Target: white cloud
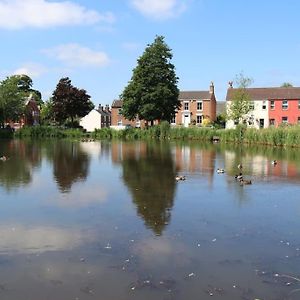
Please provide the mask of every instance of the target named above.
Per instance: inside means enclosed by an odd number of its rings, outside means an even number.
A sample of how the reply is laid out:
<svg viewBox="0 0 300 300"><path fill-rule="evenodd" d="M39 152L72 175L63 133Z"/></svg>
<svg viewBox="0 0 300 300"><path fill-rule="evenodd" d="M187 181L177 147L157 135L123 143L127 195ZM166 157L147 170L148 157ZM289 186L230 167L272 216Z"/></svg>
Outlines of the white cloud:
<svg viewBox="0 0 300 300"><path fill-rule="evenodd" d="M0 28L13 29L20 29L26 27L33 27L42 28L69 25L92 24L100 22L110 23L114 22L114 16L112 13L108 12L102 14L94 10L90 10L84 7L70 1L56 2L44 0L0 0Z"/></svg>
<svg viewBox="0 0 300 300"><path fill-rule="evenodd" d="M31 78L35 78L39 77L47 71L45 67L39 64L33 63L27 63L25 64L13 72L14 75L20 75L24 74L30 76Z"/></svg>
<svg viewBox="0 0 300 300"><path fill-rule="evenodd" d="M0 248L3 249L2 253L9 253L13 252L22 253L33 253L51 251L68 250L85 243L89 238L79 232L75 229L63 229L55 227L40 226L32 227L26 227L21 224L14 224L10 226L6 225L0 225L0 232L1 236L0 243Z"/></svg>
<svg viewBox="0 0 300 300"><path fill-rule="evenodd" d="M183 12L186 8L186 6L185 1L181 0L130 0L133 7L137 9L139 12L148 17L156 19L166 19L171 18L177 16Z"/></svg>
<svg viewBox="0 0 300 300"><path fill-rule="evenodd" d="M78 44L73 43L69 44L60 45L56 47L48 49L43 50L43 52L52 57L54 57L59 60L71 67L78 67L93 66L100 67L108 65L111 62L108 56L105 52L99 51L95 51L89 48L82 46Z"/></svg>

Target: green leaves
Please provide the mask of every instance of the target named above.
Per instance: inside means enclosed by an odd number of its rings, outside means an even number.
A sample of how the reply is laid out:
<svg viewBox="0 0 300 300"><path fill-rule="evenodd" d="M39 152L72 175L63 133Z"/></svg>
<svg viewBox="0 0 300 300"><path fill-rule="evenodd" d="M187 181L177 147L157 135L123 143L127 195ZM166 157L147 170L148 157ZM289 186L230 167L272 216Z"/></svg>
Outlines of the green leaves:
<svg viewBox="0 0 300 300"><path fill-rule="evenodd" d="M164 37L160 36L157 36L152 44L147 46L142 56L138 59L136 68L133 70L133 74L131 79L121 96L123 103L122 111L124 116L128 119L133 120L136 116L147 121L160 120L165 120L169 121L175 113L175 110L180 107L180 103L178 99L179 91L177 87L178 79L175 73L175 66L171 63L172 55L171 51L164 41Z"/></svg>

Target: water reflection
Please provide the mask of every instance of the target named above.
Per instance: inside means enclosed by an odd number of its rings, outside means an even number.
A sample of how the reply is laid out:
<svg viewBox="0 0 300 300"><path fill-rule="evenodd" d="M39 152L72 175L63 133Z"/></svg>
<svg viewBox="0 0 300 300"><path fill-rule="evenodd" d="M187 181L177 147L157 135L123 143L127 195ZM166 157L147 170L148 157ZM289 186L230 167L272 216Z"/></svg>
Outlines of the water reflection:
<svg viewBox="0 0 300 300"><path fill-rule="evenodd" d="M65 193L70 192L73 184L78 181L83 181L87 179L89 169L90 159L89 155L81 149L80 144L75 142L62 142L58 143L54 143L46 149L48 150L47 154L51 161L53 161L53 171L54 177L58 185L61 192Z"/></svg>
<svg viewBox="0 0 300 300"><path fill-rule="evenodd" d="M170 146L163 144L128 144L124 143L113 146L122 146L122 160L123 176L124 182L132 195L134 204L136 205L138 215L142 217L145 221L146 226L152 229L157 235L161 235L165 227L170 221L171 214L176 186L175 176L176 174L174 165L171 154ZM120 153L118 149L115 153Z"/></svg>
<svg viewBox="0 0 300 300"><path fill-rule="evenodd" d="M0 156L4 155L8 157L8 160L4 162L0 160L0 184L8 190L21 185L27 185L32 181L32 177L33 169L39 167L41 163L41 157L40 144L37 142L31 142L20 140L12 140L0 143Z"/></svg>

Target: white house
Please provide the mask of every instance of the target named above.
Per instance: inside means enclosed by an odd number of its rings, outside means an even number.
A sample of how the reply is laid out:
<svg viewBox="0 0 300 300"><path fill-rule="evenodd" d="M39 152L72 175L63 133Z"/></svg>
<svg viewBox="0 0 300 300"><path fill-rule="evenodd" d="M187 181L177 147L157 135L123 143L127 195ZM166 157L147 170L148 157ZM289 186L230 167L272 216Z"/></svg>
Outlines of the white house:
<svg viewBox="0 0 300 300"><path fill-rule="evenodd" d="M80 120L80 126L82 126L86 131L91 132L95 130L96 129L100 129L105 127L109 127L111 123L111 113L107 104L105 108L103 108L100 104L98 108L99 109L94 109L91 111L84 117Z"/></svg>
<svg viewBox="0 0 300 300"><path fill-rule="evenodd" d="M246 121L247 126L251 128L265 128L269 127L269 110L268 99L265 95L261 95L256 92L260 89L250 88L245 89L249 95L250 99L250 111L243 117ZM233 95L237 89L230 87L227 92L226 101L226 108L227 114L230 110L230 108L232 101ZM226 128L229 129L235 128L236 124L233 120L228 120L226 123Z"/></svg>

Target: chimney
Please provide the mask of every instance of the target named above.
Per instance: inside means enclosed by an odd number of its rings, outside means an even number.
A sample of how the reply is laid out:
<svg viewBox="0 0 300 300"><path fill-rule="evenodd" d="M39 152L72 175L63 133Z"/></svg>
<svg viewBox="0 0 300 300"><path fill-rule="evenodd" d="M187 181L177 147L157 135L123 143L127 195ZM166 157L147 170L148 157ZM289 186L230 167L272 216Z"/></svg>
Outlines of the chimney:
<svg viewBox="0 0 300 300"><path fill-rule="evenodd" d="M109 106L110 105L106 104L105 109L106 112L110 112Z"/></svg>
<svg viewBox="0 0 300 300"><path fill-rule="evenodd" d="M233 88L233 81L229 81L228 84L228 88Z"/></svg>
<svg viewBox="0 0 300 300"><path fill-rule="evenodd" d="M214 94L214 83L211 81L209 93L212 94Z"/></svg>
<svg viewBox="0 0 300 300"><path fill-rule="evenodd" d="M103 106L100 104L99 103L98 110L99 111L103 111Z"/></svg>

